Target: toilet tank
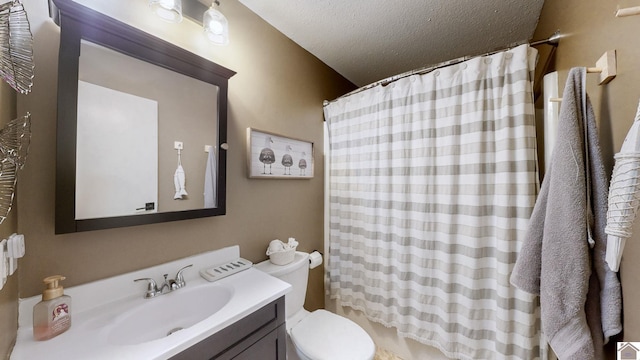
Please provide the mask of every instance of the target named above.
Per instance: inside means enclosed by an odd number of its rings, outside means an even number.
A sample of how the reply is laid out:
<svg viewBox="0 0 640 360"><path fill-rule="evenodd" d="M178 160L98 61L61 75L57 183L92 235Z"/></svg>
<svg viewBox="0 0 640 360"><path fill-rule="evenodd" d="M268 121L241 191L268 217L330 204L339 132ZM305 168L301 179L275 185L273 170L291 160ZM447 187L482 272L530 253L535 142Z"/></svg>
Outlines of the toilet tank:
<svg viewBox="0 0 640 360"><path fill-rule="evenodd" d="M303 252L296 252L293 261L286 265L276 265L267 260L254 265L255 268L280 279L292 285L292 291L285 295L286 313L287 318L292 315L303 309L305 300L308 280L309 264L308 258L310 254Z"/></svg>

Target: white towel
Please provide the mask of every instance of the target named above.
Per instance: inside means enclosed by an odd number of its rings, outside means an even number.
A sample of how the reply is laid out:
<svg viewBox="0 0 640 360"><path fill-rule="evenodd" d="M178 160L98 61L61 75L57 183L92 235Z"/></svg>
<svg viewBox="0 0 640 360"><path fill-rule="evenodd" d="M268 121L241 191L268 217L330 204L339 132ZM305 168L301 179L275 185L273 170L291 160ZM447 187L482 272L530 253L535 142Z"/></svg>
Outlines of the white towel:
<svg viewBox="0 0 640 360"><path fill-rule="evenodd" d="M209 151L206 166L205 172L204 187L204 208L216 208L216 164L215 151L212 147Z"/></svg>
<svg viewBox="0 0 640 360"><path fill-rule="evenodd" d="M634 122L625 139L619 153L615 155L616 161L612 175L608 201L607 224L605 231L608 236L606 255L606 261L611 270L618 272L626 240L632 236L632 228L640 203L640 104L639 104Z"/></svg>

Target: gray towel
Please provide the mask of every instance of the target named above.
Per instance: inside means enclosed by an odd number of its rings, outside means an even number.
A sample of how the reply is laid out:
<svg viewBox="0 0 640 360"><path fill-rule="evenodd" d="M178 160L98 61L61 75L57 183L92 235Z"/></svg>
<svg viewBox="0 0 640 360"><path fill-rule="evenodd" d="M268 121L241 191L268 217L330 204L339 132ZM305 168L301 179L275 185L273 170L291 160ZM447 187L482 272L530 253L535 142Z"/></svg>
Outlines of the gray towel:
<svg viewBox="0 0 640 360"><path fill-rule="evenodd" d="M612 336L621 331L621 293L618 278L605 264L606 236L605 232L608 189L608 178L603 166L594 114L584 88L586 68L575 68L570 71L563 95L557 139L553 152L550 168L546 175L530 220L529 229L511 276L511 284L530 293L540 295L542 328L551 346L561 360L568 359L603 359L603 344ZM590 234L595 244L593 250L589 247Z"/></svg>

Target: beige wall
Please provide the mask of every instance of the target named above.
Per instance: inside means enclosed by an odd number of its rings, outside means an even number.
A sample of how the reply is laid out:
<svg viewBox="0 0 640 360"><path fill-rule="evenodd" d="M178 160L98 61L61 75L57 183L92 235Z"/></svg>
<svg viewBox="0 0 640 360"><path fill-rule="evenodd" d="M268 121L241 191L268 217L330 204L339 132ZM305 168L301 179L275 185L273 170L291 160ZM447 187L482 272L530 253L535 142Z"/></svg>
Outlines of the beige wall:
<svg viewBox="0 0 640 360"><path fill-rule="evenodd" d="M20 270L19 268L16 273L9 277L7 282L0 292L0 359L7 358L15 340L16 336L18 305L18 274ZM8 122L16 117L16 108L15 104L16 94L14 90L2 80L0 83L0 129ZM0 226L0 239L5 239L10 235L15 232L17 227L16 216L16 211L15 206ZM23 173L19 171L17 176L23 176ZM20 265L23 262L19 261Z"/></svg>
<svg viewBox="0 0 640 360"><path fill-rule="evenodd" d="M20 264L20 297L27 297L40 293L40 279L55 272L68 276L67 286L80 284L228 245L239 244L243 256L253 261L262 261L268 240L294 236L300 241L302 250L322 249L322 180L324 173L322 162L322 100L334 98L352 88L349 83L254 15L235 0L223 1L221 10L229 17L232 37L229 47L212 47L202 50L210 59L238 72L230 81L227 215L220 217L56 236L53 231L54 209L56 77L58 38L58 28L48 21L45 1L25 3L35 37L36 76L33 94L19 97L18 114L29 110L33 113L32 145L27 165L20 175L18 203L18 230L26 235L27 254ZM592 0L546 0L534 39L546 37L558 28L565 35L555 55L551 70L559 69L561 83L572 66L592 66L604 51L616 48L618 56L618 77L606 86L597 86L595 76L590 74L588 90L599 120L604 154L610 158L619 148L634 117L640 94L640 17L614 18L616 7L635 6L632 0L612 2ZM249 126L315 142L315 177L311 180L249 180L245 172L245 129ZM627 245L621 271L625 309L625 341L640 341L640 315L635 306L640 300L640 285L635 281L640 265L634 258L640 254L640 239L631 239ZM15 299L18 287L15 275L0 293L0 334L15 332ZM307 304L311 309L323 306L321 269L311 270L310 292ZM404 353L407 359L429 352L410 340ZM7 353L13 337L1 336L0 355ZM381 328L369 330L382 339L392 335ZM547 47L541 46L540 65L546 61ZM0 225L0 232L10 234L10 224ZM189 46L198 47L199 43L195 40Z"/></svg>
<svg viewBox="0 0 640 360"><path fill-rule="evenodd" d="M230 80L229 95L227 198L227 216L54 236L54 199L57 63L59 30L47 17L46 0L25 2L35 40L36 78L33 94L18 100L19 111L31 111L33 115L33 140L28 162L20 178L20 187L18 228L25 235L27 250L20 274L20 298L40 294L42 277L58 273L66 276L65 286L77 285L203 252L236 244L240 245L241 255L255 262L264 260L268 242L275 238L296 237L300 243L299 249L305 251L322 248L323 231L322 100L334 98L352 89L353 85L267 24L235 0L224 1L220 9L230 21L231 44L226 47L218 47L201 40L201 30L187 22L179 25L168 24L156 19L150 28L159 30L186 28L182 33L169 32L165 37L238 73ZM247 179L246 172L245 132L248 126L315 142L315 177L310 180L265 180ZM312 271L307 307L313 309L323 306L322 269ZM142 3L144 11L148 11L144 1L129 2L133 6ZM117 1L101 2L101 6L113 6ZM158 278L162 274L148 274Z"/></svg>
<svg viewBox="0 0 640 360"><path fill-rule="evenodd" d="M599 126L602 149L610 170L613 163L613 154L619 151L623 141L634 119L640 96L640 22L640 16L618 18L614 16L616 9L638 5L637 1L627 0L610 1L588 0L546 0L536 32L536 38L546 37L558 29L566 36L562 38L551 65L559 72L561 92L569 69L578 66L595 66L595 61L607 50L615 49L617 53L618 75L609 84L602 86L597 85L597 74L589 74L587 91L593 104ZM640 341L640 312L638 308L640 301L640 283L637 275L640 271L640 264L637 260L640 255L640 227L636 226L634 237L627 242L620 272L623 290L624 322L624 339L619 341ZM615 359L615 355L611 351L608 358ZM544 53L541 62L546 59Z"/></svg>

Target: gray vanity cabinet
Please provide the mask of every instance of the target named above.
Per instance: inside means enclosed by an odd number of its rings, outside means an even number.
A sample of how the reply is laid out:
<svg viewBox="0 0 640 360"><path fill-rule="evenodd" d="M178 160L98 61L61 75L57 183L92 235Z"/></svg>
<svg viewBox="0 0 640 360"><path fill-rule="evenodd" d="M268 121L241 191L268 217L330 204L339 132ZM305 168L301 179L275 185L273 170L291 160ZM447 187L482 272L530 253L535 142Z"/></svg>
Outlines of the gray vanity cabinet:
<svg viewBox="0 0 640 360"><path fill-rule="evenodd" d="M284 296L260 309L184 351L170 358L172 360L208 360L212 359L221 360L286 360L286 348L285 307Z"/></svg>

